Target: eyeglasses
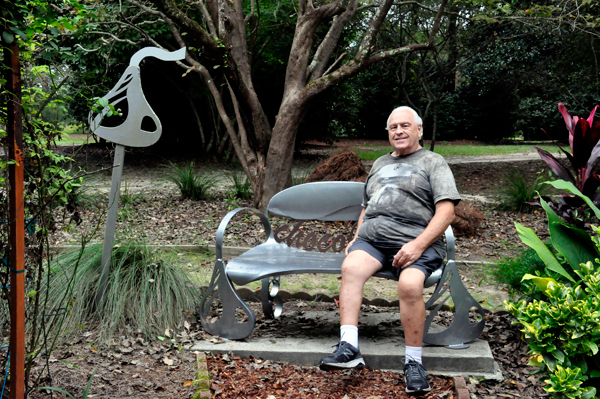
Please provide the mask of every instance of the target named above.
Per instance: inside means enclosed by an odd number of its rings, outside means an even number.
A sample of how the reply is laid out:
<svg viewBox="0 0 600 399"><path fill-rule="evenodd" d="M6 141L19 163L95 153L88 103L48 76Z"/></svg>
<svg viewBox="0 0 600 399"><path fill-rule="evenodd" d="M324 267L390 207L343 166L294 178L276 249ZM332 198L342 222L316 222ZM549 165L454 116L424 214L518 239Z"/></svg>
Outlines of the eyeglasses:
<svg viewBox="0 0 600 399"><path fill-rule="evenodd" d="M406 131L410 129L412 125L407 123L403 124L399 124L401 125L395 124L391 125L385 129L391 132L400 131Z"/></svg>

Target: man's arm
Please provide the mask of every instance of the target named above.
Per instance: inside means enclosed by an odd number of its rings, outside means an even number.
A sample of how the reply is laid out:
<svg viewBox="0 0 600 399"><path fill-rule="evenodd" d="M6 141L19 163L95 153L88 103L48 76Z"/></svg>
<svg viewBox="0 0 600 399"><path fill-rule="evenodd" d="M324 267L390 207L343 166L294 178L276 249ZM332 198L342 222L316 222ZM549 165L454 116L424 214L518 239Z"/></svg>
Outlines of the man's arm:
<svg viewBox="0 0 600 399"><path fill-rule="evenodd" d="M403 268L408 267L421 257L422 253L442 235L453 220L455 216L454 209L454 203L450 200L442 200L436 203L436 212L426 229L414 240L409 242L403 246L394 257L393 266Z"/></svg>
<svg viewBox="0 0 600 399"><path fill-rule="evenodd" d="M354 242L358 236L358 232L363 222L363 220L366 208L363 208L359 217L356 227L356 231L353 238L348 244L346 247L345 252L346 255L348 255L348 249Z"/></svg>

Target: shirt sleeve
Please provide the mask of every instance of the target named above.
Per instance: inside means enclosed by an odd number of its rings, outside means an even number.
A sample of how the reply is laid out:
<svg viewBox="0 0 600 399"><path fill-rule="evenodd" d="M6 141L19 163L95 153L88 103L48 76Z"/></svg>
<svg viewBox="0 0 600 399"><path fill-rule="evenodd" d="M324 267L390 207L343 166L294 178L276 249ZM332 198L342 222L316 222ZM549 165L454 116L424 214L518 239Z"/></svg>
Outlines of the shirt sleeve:
<svg viewBox="0 0 600 399"><path fill-rule="evenodd" d="M434 203L436 203L442 200L452 200L456 206L460 202L461 198L458 192L453 174L447 162L440 156L434 164L434 166L430 175L430 182L432 190Z"/></svg>

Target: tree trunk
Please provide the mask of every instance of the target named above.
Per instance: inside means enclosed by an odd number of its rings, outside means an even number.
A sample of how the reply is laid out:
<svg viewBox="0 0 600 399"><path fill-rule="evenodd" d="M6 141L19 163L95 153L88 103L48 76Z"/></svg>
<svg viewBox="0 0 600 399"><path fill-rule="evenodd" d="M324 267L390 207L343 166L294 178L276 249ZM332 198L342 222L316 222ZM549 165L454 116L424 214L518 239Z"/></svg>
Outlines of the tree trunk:
<svg viewBox="0 0 600 399"><path fill-rule="evenodd" d="M438 119L439 101L434 102L433 117L433 121L432 136L430 148L430 151L434 151L435 146L436 142Z"/></svg>

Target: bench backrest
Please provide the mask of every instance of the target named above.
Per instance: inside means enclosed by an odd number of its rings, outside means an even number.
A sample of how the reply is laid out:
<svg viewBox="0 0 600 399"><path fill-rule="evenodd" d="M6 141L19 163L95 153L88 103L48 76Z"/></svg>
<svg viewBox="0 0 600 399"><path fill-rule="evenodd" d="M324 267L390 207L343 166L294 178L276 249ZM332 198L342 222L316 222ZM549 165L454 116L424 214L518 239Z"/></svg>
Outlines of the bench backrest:
<svg viewBox="0 0 600 399"><path fill-rule="evenodd" d="M343 221L357 221L362 210L361 202L363 198L364 182L329 181L327 182L314 182L297 185L284 190L273 196L267 207L268 214L300 220Z"/></svg>
<svg viewBox="0 0 600 399"><path fill-rule="evenodd" d="M313 182L293 186L280 192L273 196L268 205L266 215L270 214L300 220L345 221L357 221L362 210L364 183L360 182L333 181ZM445 232L447 251L447 259L454 259L455 251L453 229L449 225ZM339 251L345 249L345 240L332 244L334 250ZM315 240L317 250L325 251L329 248L326 244L322 250ZM313 246L307 244L305 250Z"/></svg>

